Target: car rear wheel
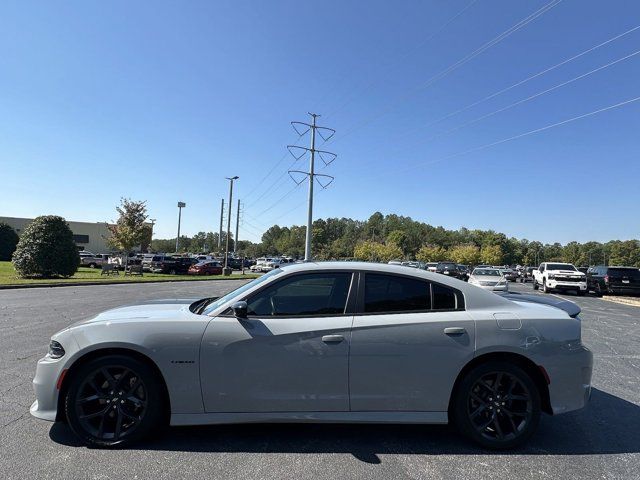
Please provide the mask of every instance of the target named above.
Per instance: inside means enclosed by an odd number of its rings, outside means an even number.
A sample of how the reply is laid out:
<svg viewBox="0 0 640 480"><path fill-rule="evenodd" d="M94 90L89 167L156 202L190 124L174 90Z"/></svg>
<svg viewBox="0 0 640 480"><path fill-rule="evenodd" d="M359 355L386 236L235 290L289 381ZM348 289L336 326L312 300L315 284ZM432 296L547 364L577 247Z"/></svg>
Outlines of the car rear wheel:
<svg viewBox="0 0 640 480"><path fill-rule="evenodd" d="M539 286L536 280L534 278L533 283L533 288L534 290L538 290Z"/></svg>
<svg viewBox="0 0 640 480"><path fill-rule="evenodd" d="M527 441L536 430L540 419L541 404L539 392L534 382L525 371L516 365L504 362L488 362L473 369L463 378L457 390L453 406L453 417L458 428L464 435L484 447L494 449L502 449L513 448Z"/></svg>
<svg viewBox="0 0 640 480"><path fill-rule="evenodd" d="M65 398L65 413L71 428L80 439L89 446L110 447L131 443L149 435L156 428L165 424L165 408L161 380L151 367L133 358L122 355L110 355L92 360L80 367L78 371L73 373Z"/></svg>

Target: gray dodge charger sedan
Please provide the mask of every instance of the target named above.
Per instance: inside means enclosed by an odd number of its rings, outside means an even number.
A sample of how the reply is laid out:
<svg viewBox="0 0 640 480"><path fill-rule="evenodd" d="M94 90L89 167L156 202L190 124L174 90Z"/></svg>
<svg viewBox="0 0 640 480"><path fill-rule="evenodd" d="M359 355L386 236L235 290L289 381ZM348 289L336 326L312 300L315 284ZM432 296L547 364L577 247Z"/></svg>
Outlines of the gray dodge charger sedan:
<svg viewBox="0 0 640 480"><path fill-rule="evenodd" d="M165 425L187 425L255 422L377 422L442 424L453 422L463 434L487 448L510 448L522 443L534 433L542 411L552 416L584 407L589 398L593 354L581 343L581 320L556 307L503 297L447 276L399 266L345 262L295 264L274 270L220 298L158 301L113 309L72 325L52 336L49 353L38 362L34 383L36 399L30 410L35 417L51 421L65 421L87 445L111 446L140 440Z"/></svg>

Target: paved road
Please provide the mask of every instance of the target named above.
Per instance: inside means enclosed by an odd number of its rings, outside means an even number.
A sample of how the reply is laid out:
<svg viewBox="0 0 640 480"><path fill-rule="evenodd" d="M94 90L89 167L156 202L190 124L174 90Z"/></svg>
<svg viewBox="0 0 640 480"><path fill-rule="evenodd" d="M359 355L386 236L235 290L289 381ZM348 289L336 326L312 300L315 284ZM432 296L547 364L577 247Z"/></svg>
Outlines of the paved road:
<svg viewBox="0 0 640 480"><path fill-rule="evenodd" d="M514 452L497 453L480 450L459 437L449 427L401 426L269 425L174 428L165 437L125 450L95 450L79 446L65 426L34 420L27 412L33 398L31 383L36 360L44 354L50 334L72 322L117 305L145 299L219 294L238 285L237 281L95 286L0 291L0 476L9 479L55 478L92 479L125 478L160 478L325 479L392 479L573 478L640 479L640 308L611 303L597 298L567 296L583 308L583 339L595 353L594 390L591 404L587 409L553 418L544 416L538 433L527 447ZM531 290L531 286L515 285L514 290Z"/></svg>

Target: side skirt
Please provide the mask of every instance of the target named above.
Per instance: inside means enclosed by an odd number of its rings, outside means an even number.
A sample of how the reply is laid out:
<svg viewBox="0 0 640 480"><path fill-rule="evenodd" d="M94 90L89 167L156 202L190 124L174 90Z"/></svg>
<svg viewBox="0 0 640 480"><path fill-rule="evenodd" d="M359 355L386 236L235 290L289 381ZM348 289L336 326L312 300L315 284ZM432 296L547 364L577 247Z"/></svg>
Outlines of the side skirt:
<svg viewBox="0 0 640 480"><path fill-rule="evenodd" d="M371 423L448 424L448 412L257 412L241 413L231 412L224 413L172 414L170 424L176 426L224 424L245 423Z"/></svg>

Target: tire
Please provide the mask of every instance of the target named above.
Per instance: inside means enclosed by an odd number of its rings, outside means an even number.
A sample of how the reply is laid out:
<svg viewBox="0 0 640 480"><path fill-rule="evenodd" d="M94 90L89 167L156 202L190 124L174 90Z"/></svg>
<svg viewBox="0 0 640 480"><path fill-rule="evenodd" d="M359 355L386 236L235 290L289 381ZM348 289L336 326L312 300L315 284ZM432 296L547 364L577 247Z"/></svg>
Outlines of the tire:
<svg viewBox="0 0 640 480"><path fill-rule="evenodd" d="M95 264L97 263L90 263L88 266L93 269L95 269L97 265Z"/></svg>
<svg viewBox="0 0 640 480"><path fill-rule="evenodd" d="M497 361L490 361L476 367L466 374L457 387L450 413L457 428L465 436L483 447L493 449L511 449L523 444L535 433L540 420L541 406L540 394L535 383L525 371L515 364Z"/></svg>
<svg viewBox="0 0 640 480"><path fill-rule="evenodd" d="M542 290L544 294L550 293L550 289L548 288L546 283L546 279L543 279Z"/></svg>
<svg viewBox="0 0 640 480"><path fill-rule="evenodd" d="M536 280L534 278L533 283L533 290L538 290L539 288L539 286Z"/></svg>
<svg viewBox="0 0 640 480"><path fill-rule="evenodd" d="M170 269L169 273L172 275L176 275L176 270L172 268L173 269Z"/></svg>
<svg viewBox="0 0 640 480"><path fill-rule="evenodd" d="M604 294L603 290L599 282L596 284L595 293L598 297L602 297Z"/></svg>
<svg viewBox="0 0 640 480"><path fill-rule="evenodd" d="M146 364L126 355L107 355L90 361L80 366L70 379L64 401L64 410L70 428L86 445L96 447L110 447L126 445L147 437L155 430L167 424L167 405L165 405L162 380L152 368Z"/></svg>
<svg viewBox="0 0 640 480"><path fill-rule="evenodd" d="M578 289L576 293L577 293L577 296L585 296L586 292L587 291L585 291Z"/></svg>

